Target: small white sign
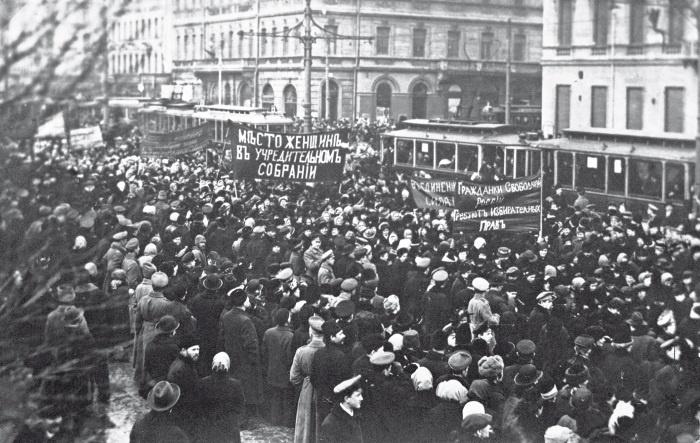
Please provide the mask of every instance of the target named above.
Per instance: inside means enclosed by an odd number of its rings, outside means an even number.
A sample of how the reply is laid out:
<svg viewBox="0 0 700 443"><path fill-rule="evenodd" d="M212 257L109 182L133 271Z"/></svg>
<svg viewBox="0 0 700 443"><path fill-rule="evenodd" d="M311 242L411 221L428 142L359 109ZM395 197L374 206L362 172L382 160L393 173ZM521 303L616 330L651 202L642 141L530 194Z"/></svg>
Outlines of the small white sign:
<svg viewBox="0 0 700 443"><path fill-rule="evenodd" d="M598 167L598 158L596 157L589 157L591 156L587 157L587 168L593 169L597 169Z"/></svg>
<svg viewBox="0 0 700 443"><path fill-rule="evenodd" d="M421 144L421 152L425 153L429 153L430 147L429 143L423 142Z"/></svg>
<svg viewBox="0 0 700 443"><path fill-rule="evenodd" d="M613 166L613 170L615 174L618 174L622 173L622 159L614 159Z"/></svg>

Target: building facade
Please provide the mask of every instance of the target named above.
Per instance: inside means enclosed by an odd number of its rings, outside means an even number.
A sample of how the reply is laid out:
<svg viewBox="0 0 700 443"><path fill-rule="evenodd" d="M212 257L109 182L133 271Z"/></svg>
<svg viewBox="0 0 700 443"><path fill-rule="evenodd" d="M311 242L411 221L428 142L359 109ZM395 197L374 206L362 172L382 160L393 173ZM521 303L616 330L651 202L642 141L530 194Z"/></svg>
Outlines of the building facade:
<svg viewBox="0 0 700 443"><path fill-rule="evenodd" d="M505 77L508 54L508 21L510 17L512 92L512 103L538 105L541 97L540 69L541 39L541 0L440 0L436 1L418 0L311 0L313 27L311 98L312 116L345 117L455 117L479 120L482 109L505 103ZM277 109L291 116L302 115L305 86L303 71L304 0L237 0L233 1L175 0L173 14L173 77L177 83L198 85L198 100L208 104L251 105Z"/></svg>
<svg viewBox="0 0 700 443"><path fill-rule="evenodd" d="M110 96L137 97L159 97L161 86L171 82L172 60L172 26L170 0L140 0L129 2L125 11L113 21L109 32L108 79Z"/></svg>
<svg viewBox="0 0 700 443"><path fill-rule="evenodd" d="M632 136L691 140L697 132L697 34L693 12L687 9L687 2L680 0L545 0L543 6L543 41L542 64L543 89L542 94L542 128L545 136L556 136L566 129Z"/></svg>

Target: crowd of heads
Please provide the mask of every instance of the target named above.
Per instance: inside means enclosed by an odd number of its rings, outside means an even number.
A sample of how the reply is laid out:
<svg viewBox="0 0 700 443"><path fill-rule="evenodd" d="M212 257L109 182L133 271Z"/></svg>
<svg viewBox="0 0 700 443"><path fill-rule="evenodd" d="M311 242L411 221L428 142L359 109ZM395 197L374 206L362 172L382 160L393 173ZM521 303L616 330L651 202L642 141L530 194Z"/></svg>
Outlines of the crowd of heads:
<svg viewBox="0 0 700 443"><path fill-rule="evenodd" d="M74 153L54 144L35 154L3 151L0 166L3 182L0 204L1 267L15 307L21 305L50 283L58 303L67 284L80 296L73 304L116 298L138 306L137 287L146 278L155 290L187 310L198 293L209 292L222 301L224 310L242 308L255 320L259 335L272 326L287 326L341 346L350 358L368 356L370 370L336 392L342 401L361 411L362 397L372 396L372 380L399 380L411 387L406 396L435 408L446 402L459 406L460 413L440 430L418 416L422 409L411 401L385 406L412 409L404 416L439 435L458 440L538 438L554 442L617 437L645 441L647 435L670 439L698 430L700 301L696 289L700 276L699 226L694 216L679 216L677 208L649 205L644 212L630 212L622 206L595 207L558 191L546 196L543 232L502 235L482 235L454 230L448 211L415 208L405 176L378 162L379 141L377 125L349 124L353 149L358 143L371 147L359 155L349 155L345 175L332 185L235 180L217 166L216 150L169 160L140 159L136 133L94 150ZM186 329L179 318L160 318L157 329L175 334L186 354L206 339L195 326ZM148 399L171 402L180 395L175 387L155 384ZM202 365L219 372L232 365L230 356L212 353ZM66 310L66 324L79 324L77 312Z"/></svg>

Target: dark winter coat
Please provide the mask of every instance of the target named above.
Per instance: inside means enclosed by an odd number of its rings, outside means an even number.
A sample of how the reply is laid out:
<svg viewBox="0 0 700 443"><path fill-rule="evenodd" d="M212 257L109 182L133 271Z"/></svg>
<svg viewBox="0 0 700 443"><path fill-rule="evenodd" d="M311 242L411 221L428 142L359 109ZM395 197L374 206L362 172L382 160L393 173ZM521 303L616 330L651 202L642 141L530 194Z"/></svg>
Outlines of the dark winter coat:
<svg viewBox="0 0 700 443"><path fill-rule="evenodd" d="M325 347L317 351L314 355L311 369L310 380L317 393L319 398L332 400L333 396L333 389L336 385L352 376L352 363L348 355L343 352L342 347L328 342Z"/></svg>
<svg viewBox="0 0 700 443"><path fill-rule="evenodd" d="M200 351L200 363L199 367L204 370L203 374L208 374L212 359L215 354L218 334L219 320L224 307L224 301L217 293L210 291L206 291L197 295L191 302L191 309L192 315L197 319L197 334L199 339Z"/></svg>
<svg viewBox="0 0 700 443"><path fill-rule="evenodd" d="M179 347L174 336L169 334L159 334L146 346L144 367L146 376L146 389L148 390L158 382L166 379L172 363L178 358L179 352Z"/></svg>
<svg viewBox="0 0 700 443"><path fill-rule="evenodd" d="M262 386L259 344L255 327L249 316L241 308L235 307L221 317L219 332L218 349L226 352L231 360L230 375L240 381L243 387L247 404L257 404L261 402Z"/></svg>
<svg viewBox="0 0 700 443"><path fill-rule="evenodd" d="M178 385L181 390L181 395L179 400L174 409L180 411L186 411L194 406L199 402L201 393L200 386L200 380L195 366L195 362L188 357L179 355L171 364L167 374L167 380Z"/></svg>
<svg viewBox="0 0 700 443"><path fill-rule="evenodd" d="M166 412L160 412L150 411L141 418L134 424L130 433L130 443L188 443L192 441L187 435L177 424L173 416Z"/></svg>
<svg viewBox="0 0 700 443"><path fill-rule="evenodd" d="M265 331L262 347L263 362L265 362L267 382L270 386L281 388L285 388L290 387L289 376L292 360L294 356L291 345L293 333L289 327L285 326L276 326Z"/></svg>
<svg viewBox="0 0 700 443"><path fill-rule="evenodd" d="M216 372L200 381L201 397L202 427L195 440L208 443L225 442L240 443L240 435L239 418L244 411L245 405L245 399L240 381L230 377L228 373Z"/></svg>
<svg viewBox="0 0 700 443"><path fill-rule="evenodd" d="M362 430L357 415L351 416L339 405L336 404L324 420L321 426L321 433L319 441L323 443L362 443L363 439Z"/></svg>

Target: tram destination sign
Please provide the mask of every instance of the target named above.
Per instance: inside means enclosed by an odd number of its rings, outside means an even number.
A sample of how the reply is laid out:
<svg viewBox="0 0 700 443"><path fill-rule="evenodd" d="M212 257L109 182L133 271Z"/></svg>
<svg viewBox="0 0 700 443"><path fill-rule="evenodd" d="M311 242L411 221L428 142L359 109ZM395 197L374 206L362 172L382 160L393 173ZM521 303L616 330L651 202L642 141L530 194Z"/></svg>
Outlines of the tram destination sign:
<svg viewBox="0 0 700 443"><path fill-rule="evenodd" d="M489 183L485 183L463 180L436 180L414 179L411 183L411 193L418 208L443 209L451 210L452 218L455 229L473 232L496 231L521 232L539 229L541 213L541 196L542 180L539 174L532 176Z"/></svg>
<svg viewBox="0 0 700 443"><path fill-rule="evenodd" d="M149 157L167 158L198 151L204 149L208 144L211 137L211 127L207 122L203 124L189 128L163 133L147 133L141 143L141 155Z"/></svg>
<svg viewBox="0 0 700 443"><path fill-rule="evenodd" d="M347 131L338 131L302 134L267 132L231 123L229 130L229 137L226 145L225 162L230 165L233 175L237 179L258 179L313 182L338 181L342 176L345 163L346 150L340 145L347 141Z"/></svg>

